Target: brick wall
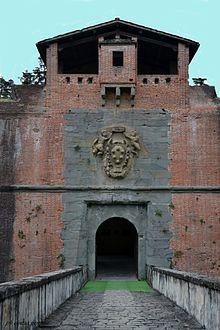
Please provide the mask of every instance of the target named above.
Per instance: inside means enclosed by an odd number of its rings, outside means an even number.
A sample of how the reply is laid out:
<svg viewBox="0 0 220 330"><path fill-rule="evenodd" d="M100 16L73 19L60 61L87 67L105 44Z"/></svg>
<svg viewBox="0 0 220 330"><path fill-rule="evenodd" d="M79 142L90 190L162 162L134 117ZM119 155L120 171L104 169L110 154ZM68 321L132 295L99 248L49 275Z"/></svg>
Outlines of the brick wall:
<svg viewBox="0 0 220 330"><path fill-rule="evenodd" d="M220 195L214 193L206 194L198 194L182 193L180 194L173 194L173 202L174 208L172 211L173 217L172 230L174 235L171 242L171 247L174 251L173 266L174 268L191 272L197 272L202 274L206 274L210 276L220 276L220 242L219 238L220 228Z"/></svg>
<svg viewBox="0 0 220 330"><path fill-rule="evenodd" d="M170 168L172 173L171 184L174 185L195 185L214 186L220 184L220 149L219 120L219 113L215 108L209 110L209 112L203 109L195 113L193 108L191 112L179 114L175 113L172 117L171 134L171 139Z"/></svg>
<svg viewBox="0 0 220 330"><path fill-rule="evenodd" d="M62 253L63 243L60 237L63 226L61 216L63 209L61 194L57 193L35 193L17 193L15 199L15 219L13 229L13 249L11 254L14 259L14 277L19 278L59 269L62 264Z"/></svg>
<svg viewBox="0 0 220 330"><path fill-rule="evenodd" d="M178 186L220 186L220 139L219 110L218 101L213 89L208 86L195 87L190 88L190 107L181 113L176 112L172 114L170 137L171 137L170 156L171 185ZM173 194L173 205L174 203L172 229L174 234L171 245L174 252L173 267L182 270L196 272L213 276L220 276L220 242L218 238L220 234L220 203L219 194L202 192L202 194L190 193Z"/></svg>
<svg viewBox="0 0 220 330"><path fill-rule="evenodd" d="M1 153L0 164L0 180L1 186L16 185L28 185L32 186L62 184L63 180L63 171L62 167L63 157L63 146L60 137L63 133L62 122L58 116L52 116L45 112L45 99L42 87L34 86L20 86L16 89L17 101L0 101L0 149ZM62 229L62 206L60 194L54 193L24 193L2 192L0 209L0 264L0 282L12 279L58 269L62 258L58 257L62 251L63 244L60 238Z"/></svg>

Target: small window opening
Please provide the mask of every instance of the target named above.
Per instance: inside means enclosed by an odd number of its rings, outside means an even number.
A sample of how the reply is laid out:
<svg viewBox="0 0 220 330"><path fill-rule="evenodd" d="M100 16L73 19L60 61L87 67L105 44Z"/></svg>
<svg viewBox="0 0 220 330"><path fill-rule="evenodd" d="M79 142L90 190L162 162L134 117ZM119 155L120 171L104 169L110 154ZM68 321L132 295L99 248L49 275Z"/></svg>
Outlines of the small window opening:
<svg viewBox="0 0 220 330"><path fill-rule="evenodd" d="M70 77L66 77L66 83L69 84L70 84Z"/></svg>
<svg viewBox="0 0 220 330"><path fill-rule="evenodd" d="M171 82L171 78L169 77L166 78L166 83L170 83Z"/></svg>
<svg viewBox="0 0 220 330"><path fill-rule="evenodd" d="M155 84L159 84L159 78L155 78Z"/></svg>
<svg viewBox="0 0 220 330"><path fill-rule="evenodd" d="M89 77L87 80L88 84L92 84L93 82L93 77Z"/></svg>
<svg viewBox="0 0 220 330"><path fill-rule="evenodd" d="M147 78L144 78L143 80L143 84L147 84L148 82Z"/></svg>
<svg viewBox="0 0 220 330"><path fill-rule="evenodd" d="M78 84L82 84L83 80L83 78L82 77L78 77Z"/></svg>
<svg viewBox="0 0 220 330"><path fill-rule="evenodd" d="M123 66L123 51L113 51L113 66Z"/></svg>

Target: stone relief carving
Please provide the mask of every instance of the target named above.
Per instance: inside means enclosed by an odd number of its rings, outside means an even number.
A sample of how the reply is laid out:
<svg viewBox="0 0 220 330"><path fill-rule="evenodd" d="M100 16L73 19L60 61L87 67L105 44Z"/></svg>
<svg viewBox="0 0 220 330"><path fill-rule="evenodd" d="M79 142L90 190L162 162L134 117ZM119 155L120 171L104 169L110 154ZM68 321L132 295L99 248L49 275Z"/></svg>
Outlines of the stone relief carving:
<svg viewBox="0 0 220 330"><path fill-rule="evenodd" d="M115 178L123 178L127 175L131 168L135 157L137 157L140 150L139 136L135 130L126 127L120 126L115 126L102 129L99 133L97 138L94 140L92 149L94 156L100 156L103 158L104 168L105 173L110 177Z"/></svg>

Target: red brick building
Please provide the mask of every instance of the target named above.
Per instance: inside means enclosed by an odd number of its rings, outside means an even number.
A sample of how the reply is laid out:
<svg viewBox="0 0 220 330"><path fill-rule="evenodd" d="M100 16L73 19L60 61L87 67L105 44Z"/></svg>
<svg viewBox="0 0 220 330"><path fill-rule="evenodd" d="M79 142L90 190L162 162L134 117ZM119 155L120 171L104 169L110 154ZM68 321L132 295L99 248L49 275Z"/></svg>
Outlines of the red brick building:
<svg viewBox="0 0 220 330"><path fill-rule="evenodd" d="M145 277L145 265L156 265L215 276L220 276L220 116L219 108L220 102L213 87L206 85L189 87L188 68L199 46L197 42L121 20L115 20L41 41L36 45L47 68L46 86L15 86L15 98L11 100L0 99L0 138L1 165L0 180L1 187L0 212L1 237L0 242L0 273L2 281L55 270L62 266L66 268L76 265L87 265L92 278L98 271L99 257L126 255L132 263L139 278Z"/></svg>

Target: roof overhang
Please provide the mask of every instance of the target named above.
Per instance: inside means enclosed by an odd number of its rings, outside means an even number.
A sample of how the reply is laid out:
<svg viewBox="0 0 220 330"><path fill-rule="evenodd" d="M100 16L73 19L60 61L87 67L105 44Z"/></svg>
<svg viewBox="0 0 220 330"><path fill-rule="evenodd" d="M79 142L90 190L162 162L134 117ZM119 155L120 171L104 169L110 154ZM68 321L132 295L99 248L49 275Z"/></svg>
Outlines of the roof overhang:
<svg viewBox="0 0 220 330"><path fill-rule="evenodd" d="M184 38L171 34L154 29L116 18L116 19L103 23L92 26L60 35L47 39L38 42L36 45L42 58L45 63L46 61L46 50L49 45L53 43L63 44L64 43L78 44L84 40L84 42L93 39L93 40L97 39L101 36L107 36L115 31L123 33L125 35L136 37L139 39L166 47L177 48L178 43L182 43L189 47L189 60L191 61L199 47L199 43L189 39Z"/></svg>

